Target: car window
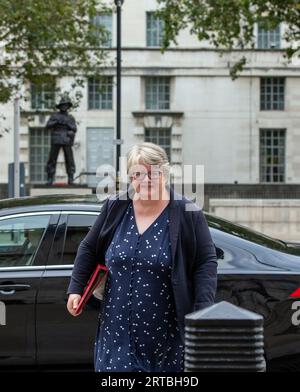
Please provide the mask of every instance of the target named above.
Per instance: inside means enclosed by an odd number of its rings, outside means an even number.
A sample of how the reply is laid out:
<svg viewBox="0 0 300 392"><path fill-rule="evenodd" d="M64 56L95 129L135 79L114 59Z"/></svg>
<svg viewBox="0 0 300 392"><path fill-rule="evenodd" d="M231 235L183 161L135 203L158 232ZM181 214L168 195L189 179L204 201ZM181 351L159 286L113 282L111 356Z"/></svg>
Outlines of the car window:
<svg viewBox="0 0 300 392"><path fill-rule="evenodd" d="M5 267L28 266L33 264L35 255L45 231L48 225L50 217L49 215L41 215L29 216L23 215L25 216L4 219L0 220L0 268Z"/></svg>
<svg viewBox="0 0 300 392"><path fill-rule="evenodd" d="M234 236L242 240L250 241L268 248L284 252L287 252L299 254L299 249L298 251L294 249L290 251L286 245L286 243L281 240L274 238L245 226L235 223L231 222L227 220L216 216L212 214L207 214L206 216L208 224L210 229L214 229Z"/></svg>
<svg viewBox="0 0 300 392"><path fill-rule="evenodd" d="M235 269L241 271L248 271L273 270L277 268L271 265L267 265L258 261L254 254L248 250L238 246L232 243L228 237L231 236L224 233L220 236L213 232L213 238L216 249L218 266L220 270L229 270ZM219 238L223 236L223 240Z"/></svg>
<svg viewBox="0 0 300 392"><path fill-rule="evenodd" d="M69 264L73 264L75 259L78 247L83 238L85 237L97 218L97 215L81 214L73 214L68 216L66 236L64 245L62 263L66 265Z"/></svg>

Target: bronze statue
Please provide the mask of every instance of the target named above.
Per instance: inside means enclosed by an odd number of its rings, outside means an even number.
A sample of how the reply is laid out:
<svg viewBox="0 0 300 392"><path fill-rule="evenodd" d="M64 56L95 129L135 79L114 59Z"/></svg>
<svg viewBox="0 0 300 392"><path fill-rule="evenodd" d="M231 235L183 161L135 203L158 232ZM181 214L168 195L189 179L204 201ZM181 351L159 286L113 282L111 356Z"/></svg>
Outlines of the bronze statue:
<svg viewBox="0 0 300 392"><path fill-rule="evenodd" d="M54 180L58 155L61 147L63 148L65 160L65 165L68 176L68 184L72 184L74 180L75 166L72 148L77 128L74 117L67 112L72 106L71 100L62 98L60 102L56 106L60 111L51 115L46 125L46 129L51 129L51 148L46 168L47 174L47 185L52 185Z"/></svg>

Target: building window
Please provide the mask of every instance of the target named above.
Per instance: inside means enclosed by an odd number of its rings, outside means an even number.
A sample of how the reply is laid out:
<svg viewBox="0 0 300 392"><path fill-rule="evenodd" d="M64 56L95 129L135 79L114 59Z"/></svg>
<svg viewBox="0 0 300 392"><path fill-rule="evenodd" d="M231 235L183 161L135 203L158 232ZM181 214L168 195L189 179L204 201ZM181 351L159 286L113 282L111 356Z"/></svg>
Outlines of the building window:
<svg viewBox="0 0 300 392"><path fill-rule="evenodd" d="M154 12L148 12L147 11L146 16L147 22L146 20L147 30L146 34L147 38L147 46L150 47L160 47L162 44L163 31L164 27L164 23L162 19L160 17L156 16Z"/></svg>
<svg viewBox="0 0 300 392"><path fill-rule="evenodd" d="M107 47L111 47L112 45L112 14L108 13L102 13L97 15L92 18L91 23L92 24L94 28L93 32L95 33L95 38L99 37L99 46ZM103 28L104 30L104 35L105 33L104 41L100 42L100 37L103 37Z"/></svg>
<svg viewBox="0 0 300 392"><path fill-rule="evenodd" d="M263 28L261 24L258 24L257 45L258 49L280 49L281 43L281 32L280 25L279 25L274 29L270 30Z"/></svg>
<svg viewBox="0 0 300 392"><path fill-rule="evenodd" d="M260 182L266 182L277 183L285 181L285 133L286 133L285 129L260 129Z"/></svg>
<svg viewBox="0 0 300 392"><path fill-rule="evenodd" d="M261 78L260 89L260 110L284 110L284 106L285 84L285 78L281 77L268 77L264 78Z"/></svg>
<svg viewBox="0 0 300 392"><path fill-rule="evenodd" d="M49 82L45 83L37 84L31 83L31 108L34 109L53 109L55 106L55 82Z"/></svg>
<svg viewBox="0 0 300 392"><path fill-rule="evenodd" d="M145 102L146 110L166 110L170 109L170 77L147 77L145 81Z"/></svg>
<svg viewBox="0 0 300 392"><path fill-rule="evenodd" d="M51 131L44 128L30 128L29 131L29 175L31 183L46 183L46 173L45 169L51 145Z"/></svg>
<svg viewBox="0 0 300 392"><path fill-rule="evenodd" d="M88 110L97 109L104 109L111 110L113 107L113 77L92 77L88 79Z"/></svg>
<svg viewBox="0 0 300 392"><path fill-rule="evenodd" d="M163 148L164 148L168 156L169 162L171 162L171 129L159 129L155 128L153 129L149 128L145 128L145 141L147 142L151 142L157 144Z"/></svg>

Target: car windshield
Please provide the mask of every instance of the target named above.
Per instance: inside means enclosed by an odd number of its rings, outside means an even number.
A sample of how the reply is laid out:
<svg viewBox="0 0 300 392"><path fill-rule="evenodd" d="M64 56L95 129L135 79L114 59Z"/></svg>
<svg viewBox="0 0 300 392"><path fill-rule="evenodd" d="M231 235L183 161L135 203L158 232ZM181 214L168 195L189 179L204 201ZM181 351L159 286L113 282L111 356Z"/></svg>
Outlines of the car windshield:
<svg viewBox="0 0 300 392"><path fill-rule="evenodd" d="M227 233L263 246L276 250L297 255L300 255L300 245L298 246L294 244L288 244L282 240L268 236L262 233L249 228L245 226L239 224L233 223L225 219L215 216L211 214L206 214L207 221L210 227L220 230Z"/></svg>

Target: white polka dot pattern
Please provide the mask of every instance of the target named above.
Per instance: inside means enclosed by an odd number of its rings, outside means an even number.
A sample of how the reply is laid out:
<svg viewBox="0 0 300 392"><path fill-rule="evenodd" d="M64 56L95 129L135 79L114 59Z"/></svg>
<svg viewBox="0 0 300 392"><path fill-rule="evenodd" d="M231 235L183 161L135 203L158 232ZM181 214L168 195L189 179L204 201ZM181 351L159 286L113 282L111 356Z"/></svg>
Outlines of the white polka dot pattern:
<svg viewBox="0 0 300 392"><path fill-rule="evenodd" d="M105 259L106 264L109 269L106 290L100 312L98 329L95 344L94 359L95 371L107 371L172 372L183 371L184 347L181 338L176 315L171 280L171 255L169 231L169 205L165 208L156 220L140 235L138 231L131 202L122 220L116 230L112 241L106 252Z"/></svg>

